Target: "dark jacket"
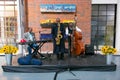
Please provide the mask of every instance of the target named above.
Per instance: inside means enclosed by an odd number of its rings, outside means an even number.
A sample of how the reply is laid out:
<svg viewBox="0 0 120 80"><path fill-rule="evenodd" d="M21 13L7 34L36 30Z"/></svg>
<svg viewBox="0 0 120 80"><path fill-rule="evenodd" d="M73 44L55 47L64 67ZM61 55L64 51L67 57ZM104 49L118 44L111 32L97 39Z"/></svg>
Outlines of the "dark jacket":
<svg viewBox="0 0 120 80"><path fill-rule="evenodd" d="M65 49L65 36L64 38L65 34L65 29L63 24L61 23L60 22L60 27L61 35L63 36L61 40L60 41L60 45L56 45L56 41L55 38L57 37L58 29L57 23L56 23L52 25L52 29L51 32L53 40L53 47L54 45L53 53L57 54L60 53L64 53Z"/></svg>

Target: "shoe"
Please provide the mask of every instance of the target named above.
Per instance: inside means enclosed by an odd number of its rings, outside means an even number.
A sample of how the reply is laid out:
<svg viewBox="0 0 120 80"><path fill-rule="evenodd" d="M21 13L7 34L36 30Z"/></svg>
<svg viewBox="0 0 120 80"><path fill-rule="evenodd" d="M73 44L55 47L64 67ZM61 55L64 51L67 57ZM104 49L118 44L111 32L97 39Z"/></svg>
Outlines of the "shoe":
<svg viewBox="0 0 120 80"><path fill-rule="evenodd" d="M57 60L60 60L60 55L58 54L56 54Z"/></svg>
<svg viewBox="0 0 120 80"><path fill-rule="evenodd" d="M64 60L64 54L62 52L60 55L60 59L63 60Z"/></svg>

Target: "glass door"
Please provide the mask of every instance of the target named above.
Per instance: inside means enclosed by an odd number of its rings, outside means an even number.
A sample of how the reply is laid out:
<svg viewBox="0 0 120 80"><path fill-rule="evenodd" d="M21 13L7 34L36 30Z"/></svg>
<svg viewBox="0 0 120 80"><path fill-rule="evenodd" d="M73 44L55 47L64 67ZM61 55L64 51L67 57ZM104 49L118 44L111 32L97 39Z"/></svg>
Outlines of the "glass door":
<svg viewBox="0 0 120 80"><path fill-rule="evenodd" d="M16 0L1 0L0 3L0 46L4 44L11 43L13 44L13 42L14 44L17 38L17 12L16 8L17 4L16 5Z"/></svg>

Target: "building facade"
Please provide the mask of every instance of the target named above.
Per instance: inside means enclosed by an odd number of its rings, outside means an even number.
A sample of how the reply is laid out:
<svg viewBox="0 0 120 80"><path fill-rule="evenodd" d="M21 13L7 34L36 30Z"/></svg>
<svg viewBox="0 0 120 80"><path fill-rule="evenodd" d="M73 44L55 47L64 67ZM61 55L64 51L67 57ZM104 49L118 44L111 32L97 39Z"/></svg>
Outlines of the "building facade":
<svg viewBox="0 0 120 80"><path fill-rule="evenodd" d="M117 48L119 52L120 47L119 42L120 37L119 34L120 24L119 26L120 18L119 14L120 12L120 0L10 0L12 1L16 4L16 8L12 9L15 11L13 12L17 11L14 15L17 19L17 28L15 28L16 34L18 36L16 41L18 41L22 38L23 34L27 29L29 27L33 27L33 31L34 31L38 40L40 39L40 34L50 34L51 30L51 26L49 25L43 25L43 23L51 23L56 19L54 18L60 17L60 18L63 22L65 21L69 21L67 22L74 20L75 16L77 19L77 25L82 31L83 38L82 39L84 43L85 44L89 44L94 45L94 46L96 50L100 50L101 46L102 46L105 44L107 44ZM66 6L69 4L75 5L75 11L68 12L60 11L60 12L56 10L51 12L47 10L43 12L41 9L41 5L43 5L44 4L49 4L49 6L57 4L60 4L56 6L58 8L64 5ZM47 51L47 52L52 50L52 43L46 43L42 48L43 51ZM19 45L19 53L23 53L23 49L22 46ZM4 4L4 7L7 2L7 0L3 0ZM1 30L5 31L1 26ZM1 37L2 40L5 37ZM1 34L3 34L2 31ZM50 48L48 47L51 46ZM118 52L117 54L119 54ZM2 24L2 21L1 22ZM42 33L39 33L40 32Z"/></svg>

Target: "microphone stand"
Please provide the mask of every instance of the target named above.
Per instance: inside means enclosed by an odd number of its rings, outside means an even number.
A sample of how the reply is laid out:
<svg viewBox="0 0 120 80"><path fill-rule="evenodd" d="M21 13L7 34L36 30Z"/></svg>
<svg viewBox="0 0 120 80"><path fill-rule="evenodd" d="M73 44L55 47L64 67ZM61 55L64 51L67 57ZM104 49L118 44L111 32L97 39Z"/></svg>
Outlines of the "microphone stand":
<svg viewBox="0 0 120 80"><path fill-rule="evenodd" d="M69 52L68 65L67 71L70 72L73 76L77 76L71 71L70 67L71 65L70 66L71 62L71 51L72 47L71 46L74 41L74 33L75 28L76 24L74 25L73 25L71 29L69 27L68 31L69 34L70 31L69 30L71 30L71 34L70 33L69 39L70 37L70 41L68 46L69 48ZM72 34L73 37L71 37L71 35ZM76 22L75 21L75 23L76 23Z"/></svg>

